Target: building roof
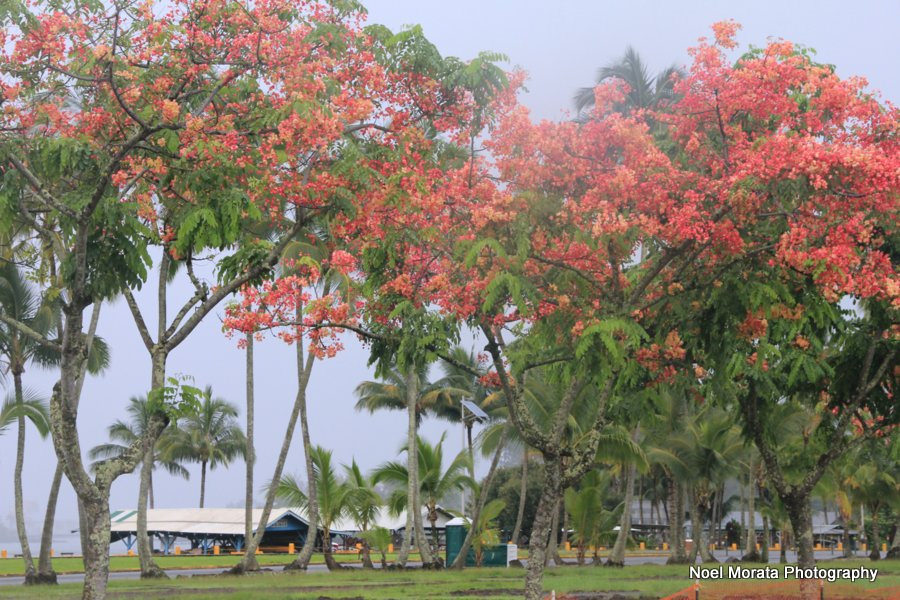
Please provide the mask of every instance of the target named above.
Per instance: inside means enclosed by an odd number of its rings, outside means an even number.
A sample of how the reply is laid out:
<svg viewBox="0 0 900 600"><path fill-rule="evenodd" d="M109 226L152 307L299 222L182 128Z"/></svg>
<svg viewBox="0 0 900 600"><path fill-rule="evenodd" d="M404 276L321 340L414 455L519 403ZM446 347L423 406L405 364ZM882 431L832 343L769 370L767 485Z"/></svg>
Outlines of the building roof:
<svg viewBox="0 0 900 600"><path fill-rule="evenodd" d="M193 535L243 535L245 531L245 510L241 508L162 508L147 510L147 530L153 532L162 532ZM136 532L137 510L119 510L111 513L111 533L126 534ZM305 509L296 507L272 509L265 529L277 528L279 521L291 517L307 525ZM406 523L406 515L405 511L395 517L382 507L372 526L379 526L396 531L404 528ZM333 524L331 530L333 534L349 534L357 532L359 528L351 519L343 518ZM442 530L451 515L439 507L438 513L437 528ZM257 528L262 517L263 509L255 507L252 512L253 526ZM427 510L423 508L423 520L428 527Z"/></svg>

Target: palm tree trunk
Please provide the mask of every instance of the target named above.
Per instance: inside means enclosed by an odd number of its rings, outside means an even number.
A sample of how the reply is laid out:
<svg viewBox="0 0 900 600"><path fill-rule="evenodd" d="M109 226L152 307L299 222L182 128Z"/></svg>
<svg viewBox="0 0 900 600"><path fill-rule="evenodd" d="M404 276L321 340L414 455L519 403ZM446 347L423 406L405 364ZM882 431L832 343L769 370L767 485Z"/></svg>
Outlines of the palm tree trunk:
<svg viewBox="0 0 900 600"><path fill-rule="evenodd" d="M763 526L763 538L761 548L761 561L765 564L769 564L770 530L768 516L764 514L762 518Z"/></svg>
<svg viewBox="0 0 900 600"><path fill-rule="evenodd" d="M319 521L318 506L318 498L314 463L312 459L312 447L308 422L306 396L305 392L309 377L309 371L305 365L304 350L302 340L297 340L296 345L298 388L303 388L304 392L300 397L299 416L307 479L307 517L311 534L307 538L297 558L289 565L290 569L306 570L314 550ZM298 301L296 312L298 322L303 318L302 303Z"/></svg>
<svg viewBox="0 0 900 600"><path fill-rule="evenodd" d="M292 410L288 420L284 437L271 481L277 481L281 478L288 453L292 442L294 430L302 408L305 408L305 395L315 358L311 353L306 359ZM274 503L276 486L269 486L266 496L262 514L259 521L260 525L255 532L247 541L245 545L245 551L239 564L228 571L233 574L242 574L252 571L257 563L255 553L263 536L265 529L264 524L267 523ZM316 526L311 523L308 531L307 540L311 537L314 545L317 530ZM298 348L298 353L303 351ZM286 568L291 567L293 563Z"/></svg>
<svg viewBox="0 0 900 600"><path fill-rule="evenodd" d="M334 558L332 548L330 532L330 527L323 527L323 551L325 564L330 571L340 570L342 568L340 564L338 564Z"/></svg>
<svg viewBox="0 0 900 600"><path fill-rule="evenodd" d="M63 474L62 464L57 462L49 494L42 532L40 553L36 583L57 584L56 574L52 567L52 558L50 554L57 502Z"/></svg>
<svg viewBox="0 0 900 600"><path fill-rule="evenodd" d="M850 515L848 514L841 508L839 513L842 530L842 558L852 558L852 551L850 545L850 536L849 527Z"/></svg>
<svg viewBox="0 0 900 600"><path fill-rule="evenodd" d="M371 559L371 549L369 543L364 539L362 542L362 567L365 569L374 569L374 565ZM363 535L367 531L367 527L363 524L362 531Z"/></svg>
<svg viewBox="0 0 900 600"><path fill-rule="evenodd" d="M424 530L422 515L422 504L420 496L418 478L418 469L416 469L415 476L415 482L414 523L414 528L415 542L420 554L423 565L437 566L435 558L432 554L430 548L430 544Z"/></svg>
<svg viewBox="0 0 900 600"><path fill-rule="evenodd" d="M407 516L403 539L398 557L398 564L404 568L407 562L415 526L414 513L416 509L416 493L417 479L415 475L417 468L417 451L416 430L417 426L416 403L418 377L414 366L410 366L406 372L407 410L408 421L407 438L407 470L408 474L407 489Z"/></svg>
<svg viewBox="0 0 900 600"><path fill-rule="evenodd" d="M869 555L869 560L876 561L880 560L880 549L881 541L879 528L880 526L878 512L878 507L875 507L875 509L871 511L872 516L871 519L871 524L872 534L870 538L871 549Z"/></svg>
<svg viewBox="0 0 900 600"><path fill-rule="evenodd" d="M21 547L25 570L25 583L30 584L34 582L36 576L34 564L27 536L24 514L22 479L22 474L24 463L26 418L22 412L23 399L22 374L21 365L16 364L12 365L16 402L19 409L18 422L16 459L14 473L14 495L16 526L19 540Z"/></svg>
<svg viewBox="0 0 900 600"><path fill-rule="evenodd" d="M204 508L205 492L205 488L207 468L207 461L203 460L201 462L201 476L200 487L199 508Z"/></svg>
<svg viewBox="0 0 900 600"><path fill-rule="evenodd" d="M631 523L631 506L633 501L634 491L634 481L636 474L636 467L632 465L628 468L626 476L624 506L620 521L620 528L615 543L605 565L610 566L623 567L627 541L630 535Z"/></svg>
<svg viewBox="0 0 900 600"><path fill-rule="evenodd" d="M253 509L253 496L254 488L253 479L255 458L254 439L254 366L253 345L254 339L252 333L248 333L245 338L246 344L246 445L245 464L246 468L245 491L245 543L252 538L254 525L252 517ZM254 553L248 562L251 570L258 570L258 565Z"/></svg>
<svg viewBox="0 0 900 600"><path fill-rule="evenodd" d="M151 468L149 484L149 489L148 493L149 497L149 508L154 510L155 506L154 492L153 479L153 472Z"/></svg>
<svg viewBox="0 0 900 600"><path fill-rule="evenodd" d="M670 476L669 501L671 505L671 509L667 508L667 517L669 521L670 555L667 560L667 564L684 564L688 562L688 558L685 549L684 529L683 525L684 513L684 501L682 485L676 482L674 476Z"/></svg>
<svg viewBox="0 0 900 600"><path fill-rule="evenodd" d="M141 464L138 503L137 528L139 534L137 540L139 560L141 567L141 578L159 578L167 576L156 564L152 557L152 549L150 537L147 531L147 508L149 499L150 479L153 467L154 449L152 445L145 453Z"/></svg>
<svg viewBox="0 0 900 600"><path fill-rule="evenodd" d="M506 443L512 425L508 422L504 429L499 443L496 449L488 472L482 484L478 499L476 503L472 516L471 523L474 524L479 522L481 512L486 502L489 492L501 455ZM461 569L464 567L467 555L475 534L474 526L470 526L459 553L450 568ZM516 538L514 535L512 543L516 543Z"/></svg>
<svg viewBox="0 0 900 600"><path fill-rule="evenodd" d="M57 576L52 567L51 552L56 509L58 502L58 497L64 472L62 463L58 460L49 493L42 532L40 553L38 566L37 583L52 584L57 584ZM98 301L94 303L88 328L85 338L85 349L90 353L98 324L102 303ZM76 384L76 403L80 396L85 377L86 363L82 366L79 379ZM85 535L79 502L80 537L84 540ZM86 545L82 542L82 548Z"/></svg>
<svg viewBox="0 0 900 600"><path fill-rule="evenodd" d="M528 450L525 446L523 453L521 476L519 499L517 515L512 536L513 543L519 544L526 502L528 478Z"/></svg>
<svg viewBox="0 0 900 600"><path fill-rule="evenodd" d="M155 456L155 444L151 444L144 453L141 464L136 526L136 534L139 560L141 571L141 578L167 578L166 573L153 561L151 542L147 529L147 512L150 482ZM156 345L155 350L151 352L152 369L151 374L151 391L164 389L165 383L165 378L167 355L167 350ZM165 281L166 276L161 264L160 276L161 280L160 288L164 297ZM160 299L160 318L164 321L164 299ZM161 263L167 263L166 259Z"/></svg>
<svg viewBox="0 0 900 600"><path fill-rule="evenodd" d="M747 533L744 552L743 561L759 562L759 554L756 548L757 538L755 528L755 485L754 462L753 457L751 454L749 467L747 495L748 501L748 514Z"/></svg>

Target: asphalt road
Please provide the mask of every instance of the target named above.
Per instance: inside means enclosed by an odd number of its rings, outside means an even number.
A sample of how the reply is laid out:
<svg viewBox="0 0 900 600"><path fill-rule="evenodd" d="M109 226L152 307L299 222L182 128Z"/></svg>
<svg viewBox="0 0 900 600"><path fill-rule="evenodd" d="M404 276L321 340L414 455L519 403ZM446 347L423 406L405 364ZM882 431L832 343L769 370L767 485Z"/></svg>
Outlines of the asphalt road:
<svg viewBox="0 0 900 600"><path fill-rule="evenodd" d="M180 576L207 576L223 573L224 569L220 567L211 569L170 569L165 572L172 578ZM626 556L625 565L652 564L666 564L667 554L654 555ZM110 572L110 580L117 580L138 579L140 574L136 570L126 572ZM82 583L84 574L82 573L58 575L58 583ZM25 577L19 576L0 577L0 586L22 585ZM840 557L840 553L828 551L816 551L816 559L822 561ZM721 561L734 556L739 556L741 552L733 551L715 551L714 556ZM323 564L309 565L308 572L325 572L328 568ZM770 563L779 563L779 553L770 551ZM789 563L796 562L796 553L788 551L786 556ZM412 566L419 566L421 563L408 563ZM353 565L345 565L352 568L361 568ZM860 553L858 557L864 560L864 555ZM281 568L276 566L273 570L278 570ZM380 567L376 563L376 569Z"/></svg>

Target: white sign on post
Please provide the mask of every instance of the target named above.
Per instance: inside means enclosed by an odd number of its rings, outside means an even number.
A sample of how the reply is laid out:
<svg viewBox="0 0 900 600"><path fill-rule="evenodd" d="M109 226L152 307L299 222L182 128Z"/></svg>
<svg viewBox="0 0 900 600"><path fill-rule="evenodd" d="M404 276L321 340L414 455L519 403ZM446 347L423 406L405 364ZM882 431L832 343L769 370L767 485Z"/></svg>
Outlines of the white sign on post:
<svg viewBox="0 0 900 600"><path fill-rule="evenodd" d="M517 545L512 543L507 543L507 555L506 562L507 568L512 561L518 560L518 549Z"/></svg>

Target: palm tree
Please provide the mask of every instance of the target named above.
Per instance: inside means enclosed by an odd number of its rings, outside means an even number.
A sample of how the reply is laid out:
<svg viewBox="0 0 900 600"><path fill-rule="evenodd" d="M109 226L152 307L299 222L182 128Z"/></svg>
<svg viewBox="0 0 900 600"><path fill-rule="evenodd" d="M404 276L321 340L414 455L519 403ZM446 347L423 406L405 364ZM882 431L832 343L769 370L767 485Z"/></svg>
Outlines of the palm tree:
<svg viewBox="0 0 900 600"><path fill-rule="evenodd" d="M468 474L468 458L465 452L460 452L451 462L445 470L443 466L443 451L444 433L436 445L432 445L422 438L417 436L418 458L418 495L428 514L428 519L431 524L433 552L437 552L438 542L437 522L438 516L437 507L442 498L467 488L472 489L476 484ZM397 461L390 461L377 468L372 476L375 484L384 482L394 484L397 488L390 494L387 503L392 514L398 514L405 510L416 510L408 505L406 489L409 484L409 473L406 465Z"/></svg>
<svg viewBox="0 0 900 600"><path fill-rule="evenodd" d="M500 541L500 533L497 528L495 521L505 507L505 502L500 499L495 499L485 505L479 513L478 520L473 524L469 524L474 528L474 533L471 545L474 551L475 557L475 566L481 567L483 563L483 556L485 547L498 544Z"/></svg>
<svg viewBox="0 0 900 600"><path fill-rule="evenodd" d="M214 470L219 464L227 466L237 456L244 457L246 450L246 439L237 421L237 407L222 398L213 397L211 385L203 390L201 404L181 419L170 441L164 449L165 456L172 460L201 463L201 474L199 508L204 508L207 467Z"/></svg>
<svg viewBox="0 0 900 600"><path fill-rule="evenodd" d="M688 484L690 491L688 495L695 542L694 547L705 561L715 561L709 551L708 544L703 535L705 521L711 511L713 493L735 470L735 466L744 452L745 445L730 415L719 409L705 409L685 422L682 430L661 440L649 453L652 458L668 467L675 477Z"/></svg>
<svg viewBox="0 0 900 600"><path fill-rule="evenodd" d="M577 549L577 560L579 565L583 565L587 548L591 546L596 547L613 539L613 531L621 511L625 506L623 502L611 511L605 507L610 480L608 471L603 473L596 469L587 474L582 480L577 490L573 488L566 490L564 498L565 508L571 516L571 526L573 530L573 541ZM600 561L595 549L595 562Z"/></svg>
<svg viewBox="0 0 900 600"><path fill-rule="evenodd" d="M450 421L459 422L459 401L468 394L467 389L451 387L445 379L433 383L428 380L428 365L420 365L415 371L417 390L415 409L417 427L425 416L430 415ZM365 381L359 384L355 391L358 400L355 406L357 411L367 410L370 414L380 410L407 410L407 375L394 367L383 377L383 381Z"/></svg>
<svg viewBox="0 0 900 600"><path fill-rule="evenodd" d="M26 581L30 583L37 580L24 520L22 473L24 464L26 421L29 412L25 404L26 399L23 384L23 376L27 365L32 362L45 367L50 367L59 363L60 357L57 351L41 341L55 338L60 320L58 303L39 296L27 281L14 263L5 261L0 264L0 315L22 324L30 330L30 335L5 320L0 320L0 373L11 373L13 380L15 401L22 406L16 412L18 431L16 459L14 473L14 495L17 531L25 564ZM93 373L102 370L108 363L108 351L102 340L98 340L88 358L88 370Z"/></svg>
<svg viewBox="0 0 900 600"><path fill-rule="evenodd" d="M110 442L93 447L88 454L89 458L94 461L91 467L94 471L98 465L107 460L119 457L144 435L152 415L146 396L134 396L129 399L127 410L129 421L117 420L107 428ZM156 442L153 452L153 463L151 467L150 483L148 490L150 508L154 508L154 501L152 473L158 466L172 475L188 480L190 472L168 453L168 447L172 442L177 426L173 423L167 428Z"/></svg>
<svg viewBox="0 0 900 600"><path fill-rule="evenodd" d="M49 410L46 400L32 391L25 388L21 402L13 395L7 395L0 407L0 435L3 435L8 427L17 422L20 415L31 421L42 437L46 436L49 431Z"/></svg>
<svg viewBox="0 0 900 600"><path fill-rule="evenodd" d="M370 546L365 535L377 517L383 500L375 488L373 478L364 476L354 458L350 466L344 465L348 490L348 515L358 527L363 546L362 564L364 568L373 568L370 553Z"/></svg>
<svg viewBox="0 0 900 600"><path fill-rule="evenodd" d="M617 79L628 85L628 92L622 104L616 108L619 112L628 113L636 109L655 109L674 99L674 80L681 72L674 64L659 72L656 76L650 76L648 69L637 51L629 46L622 57L599 69L596 76L596 85L611 79ZM581 113L594 105L594 87L584 87L576 91L574 98L575 108Z"/></svg>
<svg viewBox="0 0 900 600"><path fill-rule="evenodd" d="M354 494L354 488L339 479L332 464L332 452L319 446L314 446L311 450L312 458L315 468L316 488L319 522L323 532L323 546L325 562L329 570L337 570L342 568L334 559L331 546L331 528L335 522L349 514L351 502L360 496ZM297 478L291 475L285 475L278 482L275 493L276 497L292 505L307 509L309 502L308 495L303 490ZM311 528L307 535L315 537L317 531Z"/></svg>

